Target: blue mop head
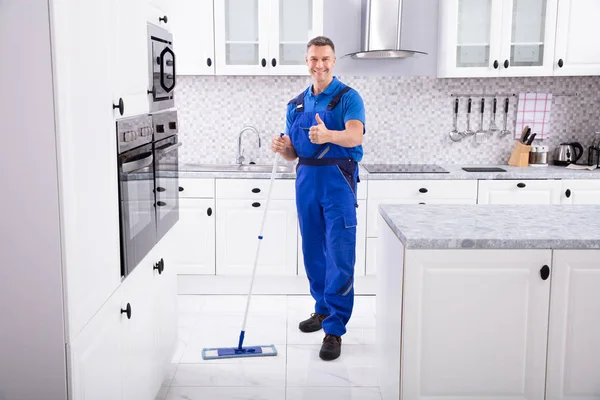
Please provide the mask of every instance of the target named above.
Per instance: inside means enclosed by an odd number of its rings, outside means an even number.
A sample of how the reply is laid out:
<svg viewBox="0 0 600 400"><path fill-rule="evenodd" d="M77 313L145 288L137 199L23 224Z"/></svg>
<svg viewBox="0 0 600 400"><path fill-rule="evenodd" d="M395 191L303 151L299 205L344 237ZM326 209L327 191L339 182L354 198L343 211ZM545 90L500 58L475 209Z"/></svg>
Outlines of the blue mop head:
<svg viewBox="0 0 600 400"><path fill-rule="evenodd" d="M268 346L253 346L238 348L240 347L218 348L206 348L202 350L202 356L203 360L229 358L246 357L269 356L277 356L277 351L274 345L270 345Z"/></svg>

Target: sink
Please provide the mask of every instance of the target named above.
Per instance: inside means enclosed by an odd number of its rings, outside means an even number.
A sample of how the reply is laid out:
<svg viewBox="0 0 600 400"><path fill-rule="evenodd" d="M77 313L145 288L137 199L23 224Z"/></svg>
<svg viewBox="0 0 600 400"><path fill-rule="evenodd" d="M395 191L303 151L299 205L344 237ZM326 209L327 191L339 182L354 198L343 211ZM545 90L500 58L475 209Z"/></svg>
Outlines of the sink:
<svg viewBox="0 0 600 400"><path fill-rule="evenodd" d="M245 164L241 165L233 164L186 164L182 169L186 171L203 172L272 172L274 166L265 164ZM276 173L294 173L293 166L283 165L278 165L276 169Z"/></svg>

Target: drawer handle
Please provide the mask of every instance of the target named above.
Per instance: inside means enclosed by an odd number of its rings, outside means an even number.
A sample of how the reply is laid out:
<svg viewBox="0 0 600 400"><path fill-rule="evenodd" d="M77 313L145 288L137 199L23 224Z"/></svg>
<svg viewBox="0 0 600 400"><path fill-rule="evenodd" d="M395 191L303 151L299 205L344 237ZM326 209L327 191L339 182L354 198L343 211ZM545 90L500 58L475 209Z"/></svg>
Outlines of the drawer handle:
<svg viewBox="0 0 600 400"><path fill-rule="evenodd" d="M550 274L550 270L548 266L546 265L545 265L541 268L540 273L540 275L542 279L543 280L547 280Z"/></svg>
<svg viewBox="0 0 600 400"><path fill-rule="evenodd" d="M259 207L262 205L258 202L254 202L253 204L252 202L252 207Z"/></svg>
<svg viewBox="0 0 600 400"><path fill-rule="evenodd" d="M185 191L184 190L184 188L180 186L179 187L179 192Z"/></svg>
<svg viewBox="0 0 600 400"><path fill-rule="evenodd" d="M419 191L421 193L427 193L428 191L428 189L424 188L420 188Z"/></svg>
<svg viewBox="0 0 600 400"><path fill-rule="evenodd" d="M421 205L425 205L427 203L424 202L420 202L417 204Z"/></svg>
<svg viewBox="0 0 600 400"><path fill-rule="evenodd" d="M253 188L252 191L254 193L259 193L262 191L258 188Z"/></svg>
<svg viewBox="0 0 600 400"><path fill-rule="evenodd" d="M209 207L207 210L207 215L210 217L212 214L212 208Z"/></svg>
<svg viewBox="0 0 600 400"><path fill-rule="evenodd" d="M132 314L131 307L130 303L127 303L127 305L125 309L121 309L121 314L126 313L127 318L130 319Z"/></svg>
<svg viewBox="0 0 600 400"><path fill-rule="evenodd" d="M571 193L570 189L567 189L565 193L565 195L568 199L569 197L570 199Z"/></svg>
<svg viewBox="0 0 600 400"><path fill-rule="evenodd" d="M522 183L518 183L517 186L517 187L522 188L526 187L526 184L521 182Z"/></svg>

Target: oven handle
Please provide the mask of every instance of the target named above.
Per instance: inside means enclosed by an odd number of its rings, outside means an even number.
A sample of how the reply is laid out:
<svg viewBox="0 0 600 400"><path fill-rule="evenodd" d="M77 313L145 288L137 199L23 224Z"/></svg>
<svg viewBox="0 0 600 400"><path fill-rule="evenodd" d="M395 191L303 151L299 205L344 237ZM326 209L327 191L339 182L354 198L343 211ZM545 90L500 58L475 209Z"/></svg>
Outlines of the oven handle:
<svg viewBox="0 0 600 400"><path fill-rule="evenodd" d="M165 47L159 56L160 66L160 84L163 89L166 93L170 93L175 87L176 83L176 74L175 70L176 66L175 55L173 51L169 47ZM167 53L171 54L173 60L172 71L172 86L166 86L165 82L165 78L166 72L164 66L166 62L165 57Z"/></svg>
<svg viewBox="0 0 600 400"><path fill-rule="evenodd" d="M178 143L171 145L159 148L156 150L162 154L165 154L170 152L182 146L182 144L183 143L179 142Z"/></svg>
<svg viewBox="0 0 600 400"><path fill-rule="evenodd" d="M152 154L150 154L150 155L141 159L129 162L123 163L122 165L122 169L124 173L128 173L141 169L150 165L153 163L154 158Z"/></svg>

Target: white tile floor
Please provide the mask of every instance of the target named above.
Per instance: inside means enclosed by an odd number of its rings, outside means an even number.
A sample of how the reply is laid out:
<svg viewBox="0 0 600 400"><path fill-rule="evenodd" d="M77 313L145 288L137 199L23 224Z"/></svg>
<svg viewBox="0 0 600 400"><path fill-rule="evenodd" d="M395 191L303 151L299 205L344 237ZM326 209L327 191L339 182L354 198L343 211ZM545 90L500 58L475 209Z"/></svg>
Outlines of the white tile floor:
<svg viewBox="0 0 600 400"><path fill-rule="evenodd" d="M375 296L356 296L353 314L343 338L342 355L337 360L326 362L317 357L324 331L306 334L298 331L298 322L308 317L313 310L314 302L310 296L276 296L252 295L244 345L275 345L279 354L274 357L241 358L204 361L201 356L202 349L208 347L233 347L237 345L246 303L246 296L214 296L180 295L178 299L179 309L179 342L168 374L156 400L231 400L235 399L288 400L335 400L339 399L382 400L376 380L375 349Z"/></svg>

